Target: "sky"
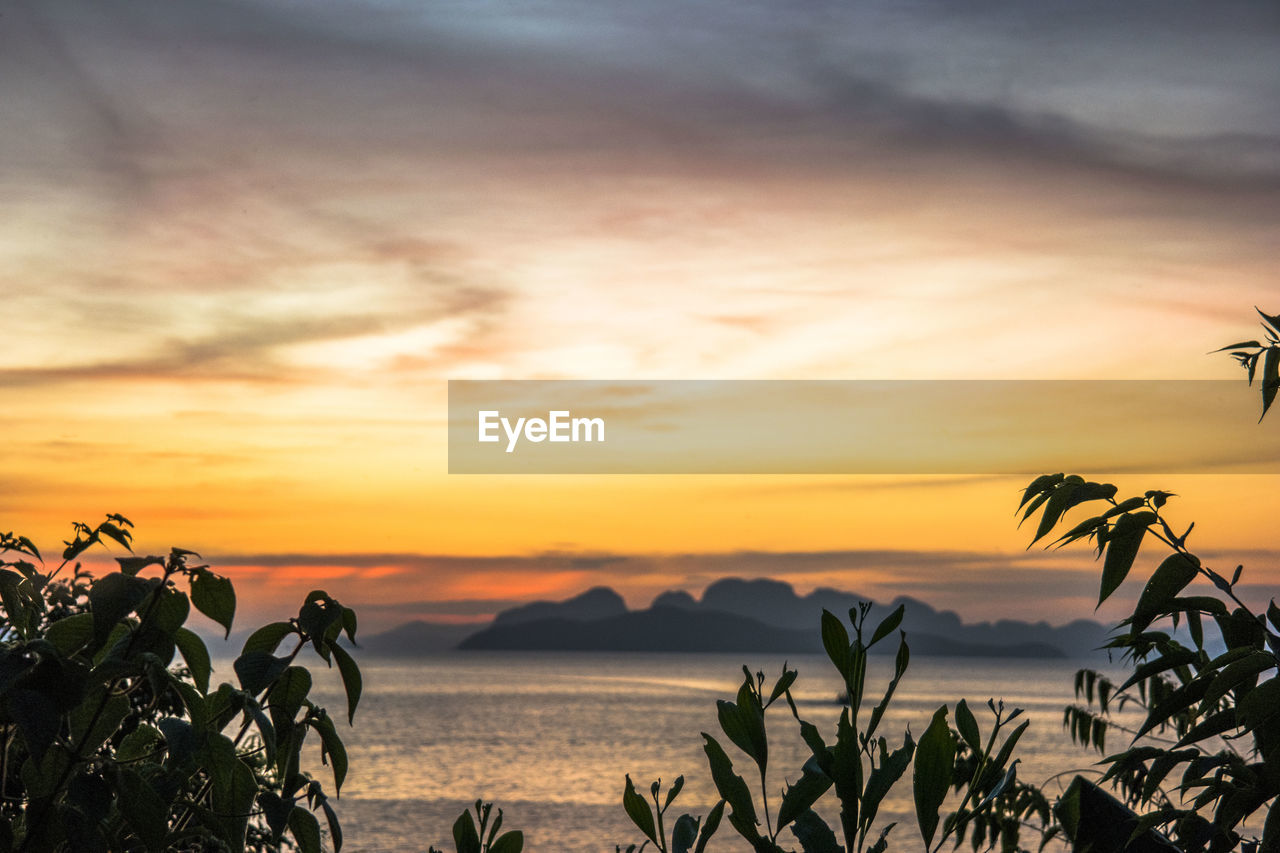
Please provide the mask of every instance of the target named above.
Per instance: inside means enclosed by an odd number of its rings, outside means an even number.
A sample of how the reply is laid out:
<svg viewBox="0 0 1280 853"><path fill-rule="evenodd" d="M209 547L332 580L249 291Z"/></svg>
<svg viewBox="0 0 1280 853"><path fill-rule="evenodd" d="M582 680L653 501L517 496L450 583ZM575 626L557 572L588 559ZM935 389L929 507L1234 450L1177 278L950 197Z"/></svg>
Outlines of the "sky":
<svg viewBox="0 0 1280 853"><path fill-rule="evenodd" d="M1012 514L1023 478L976 476L449 476L445 459L447 379L1237 379L1235 364L1209 350L1256 334L1254 307L1280 312L1280 7L1268 2L804 2L443 2L0 1L0 254L5 308L0 346L0 524L54 547L77 521L119 511L136 522L139 551L192 547L237 582L248 621L285 611L318 586L358 609L372 630L414 618L477 620L513 603L612 584L636 607L667 588L697 590L723 574L782 577L802 591L826 584L884 599L906 592L976 620L1010 616L1063 622L1093 614L1098 572L1087 551L1030 552ZM1180 493L1172 517L1198 526L1191 543L1222 564L1246 563L1245 582L1263 596L1280 582L1273 540L1276 478L1129 472L1114 478L1127 493L1162 487Z"/></svg>

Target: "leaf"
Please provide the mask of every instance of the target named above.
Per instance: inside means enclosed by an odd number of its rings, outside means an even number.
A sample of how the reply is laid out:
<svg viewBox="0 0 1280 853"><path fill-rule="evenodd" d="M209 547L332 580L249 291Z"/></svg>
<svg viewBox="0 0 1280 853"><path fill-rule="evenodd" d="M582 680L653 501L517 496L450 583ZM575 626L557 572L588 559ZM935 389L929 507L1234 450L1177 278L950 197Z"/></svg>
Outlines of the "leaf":
<svg viewBox="0 0 1280 853"><path fill-rule="evenodd" d="M288 622L279 621L270 623L254 631L246 640L242 649L242 653L254 651L263 652L273 654L285 637L294 632L294 627Z"/></svg>
<svg viewBox="0 0 1280 853"><path fill-rule="evenodd" d="M784 694L794 683L798 675L797 670L788 670L784 662L783 673L775 683L768 702L770 704Z"/></svg>
<svg viewBox="0 0 1280 853"><path fill-rule="evenodd" d="M1263 378L1262 387L1263 409L1259 421L1263 419L1274 401L1280 386L1280 347L1272 346L1267 348L1263 357Z"/></svg>
<svg viewBox="0 0 1280 853"><path fill-rule="evenodd" d="M842 710L837 723L836 743L831 751L832 757L830 775L834 783L838 800L842 806L840 814L841 826L846 840L856 838L863 787L864 772L857 730L852 722L848 708Z"/></svg>
<svg viewBox="0 0 1280 853"><path fill-rule="evenodd" d="M679 817L673 827L671 839L671 853L689 853L697 841L700 821L685 813Z"/></svg>
<svg viewBox="0 0 1280 853"><path fill-rule="evenodd" d="M947 707L943 705L937 709L928 727L920 739L915 750L913 788L916 812L925 847L929 848L937 828L939 817L938 812L952 783L956 748L947 723Z"/></svg>
<svg viewBox="0 0 1280 853"><path fill-rule="evenodd" d="M982 755L982 748L980 731L976 720L965 700L961 699L956 705L955 712L957 728L963 738L976 755Z"/></svg>
<svg viewBox="0 0 1280 853"><path fill-rule="evenodd" d="M868 778L863 796L863 805L859 821L860 827L860 837L864 838L867 831L874 822L880 803L902 776L911 762L916 746L909 731L905 734L903 746L888 755L882 739L880 764L872 770Z"/></svg>
<svg viewBox="0 0 1280 853"><path fill-rule="evenodd" d="M718 742L712 737L704 732L704 751L708 758L713 780L720 795L729 804L738 820L755 826L758 822L749 789L742 777L734 772L732 763Z"/></svg>
<svg viewBox="0 0 1280 853"><path fill-rule="evenodd" d="M186 664L198 689L203 694L207 694L212 670L212 662L208 651L202 639L192 631L184 627L180 627L174 633L174 641Z"/></svg>
<svg viewBox="0 0 1280 853"><path fill-rule="evenodd" d="M834 833L822 818L813 811L808 810L797 817L790 828L792 832L800 842L804 853L843 853L844 849L840 846Z"/></svg>
<svg viewBox="0 0 1280 853"><path fill-rule="evenodd" d="M1258 675L1276 666L1276 657L1266 652L1254 651L1247 656L1231 663L1218 672L1210 683L1200 707L1201 712L1208 710L1230 691L1241 685L1252 687Z"/></svg>
<svg viewBox="0 0 1280 853"><path fill-rule="evenodd" d="M225 735L215 734L208 736L199 754L209 772L211 784L211 802L213 810L217 815L222 838L234 851L243 849L249 813L258 792L257 781L251 769L237 756L234 744ZM289 827L293 828L292 814Z"/></svg>
<svg viewBox="0 0 1280 853"><path fill-rule="evenodd" d="M258 695L273 683L288 667L288 659L281 658L262 652L249 652L238 657L232 666L235 671L243 689L251 695Z"/></svg>
<svg viewBox="0 0 1280 853"><path fill-rule="evenodd" d="M318 821L311 812L300 806L295 806L289 816L289 830L302 853L322 853L320 830Z"/></svg>
<svg viewBox="0 0 1280 853"><path fill-rule="evenodd" d="M348 653L335 643L331 648L343 682L347 700L348 722L352 725L355 712L362 693L362 679L358 666Z"/></svg>
<svg viewBox="0 0 1280 853"><path fill-rule="evenodd" d="M38 549L30 539L25 536L18 536L16 540L19 547L17 550L30 554L43 562L42 558Z"/></svg>
<svg viewBox="0 0 1280 853"><path fill-rule="evenodd" d="M312 676L306 668L297 666L288 666L276 681L275 685L267 698L268 705L275 727L280 728L293 722L312 686Z"/></svg>
<svg viewBox="0 0 1280 853"><path fill-rule="evenodd" d="M1100 606L1121 584L1130 570L1139 550L1148 525L1156 520L1156 515L1148 511L1121 515L1116 521L1107 543L1098 605Z"/></svg>
<svg viewBox="0 0 1280 853"><path fill-rule="evenodd" d="M623 803L624 809L634 825L651 841L656 845L659 844L653 816L648 804L636 790L628 773L625 778L623 797Z"/></svg>
<svg viewBox="0 0 1280 853"><path fill-rule="evenodd" d="M881 639L893 632L902 622L905 610L905 605L900 605L880 623L873 634L872 638L868 644L868 647L875 645Z"/></svg>
<svg viewBox="0 0 1280 853"><path fill-rule="evenodd" d="M975 812L982 809L1002 794L1013 782L1016 778L1016 767L1019 760L1015 760L1001 779L983 799L979 803L975 808Z"/></svg>
<svg viewBox="0 0 1280 853"><path fill-rule="evenodd" d="M1249 340L1218 348L1212 351L1208 354L1214 354L1225 351L1230 350L1254 348L1261 348L1261 343L1255 340Z"/></svg>
<svg viewBox="0 0 1280 853"><path fill-rule="evenodd" d="M864 736L869 739L875 732L895 692L897 687L909 664L910 652L903 632L901 636L895 660L895 672L881 701L873 710Z"/></svg>
<svg viewBox="0 0 1280 853"><path fill-rule="evenodd" d="M496 839L488 849L488 853L522 853L524 840L522 832L517 830L505 833Z"/></svg>
<svg viewBox="0 0 1280 853"><path fill-rule="evenodd" d="M358 622L356 612L352 609L344 607L342 615L342 622L343 628L350 642L355 643Z"/></svg>
<svg viewBox="0 0 1280 853"><path fill-rule="evenodd" d="M722 798L708 813L699 835L698 842L693 853L704 853L706 846L717 830L720 824L726 803Z"/></svg>
<svg viewBox="0 0 1280 853"><path fill-rule="evenodd" d="M455 822L452 828L452 832L456 847L457 853L481 853L480 842L474 822L469 811L464 811Z"/></svg>
<svg viewBox="0 0 1280 853"><path fill-rule="evenodd" d="M77 613L51 622L46 630L45 637L51 643L65 656L70 657L92 641L94 634L94 625L92 613Z"/></svg>
<svg viewBox="0 0 1280 853"><path fill-rule="evenodd" d="M1255 306L1255 310L1276 333L1280 333L1280 316L1273 315L1269 315L1263 312Z"/></svg>
<svg viewBox="0 0 1280 853"><path fill-rule="evenodd" d="M154 598L154 602L144 602L139 608L139 612L148 614L149 623L171 637L185 622L190 610L188 596L170 585L162 584L154 588L151 594Z"/></svg>
<svg viewBox="0 0 1280 853"><path fill-rule="evenodd" d="M1062 482L1065 478L1065 474L1060 473L1051 475L1041 475L1034 479L1025 489L1018 508L1020 509L1025 505L1035 496L1040 494Z"/></svg>
<svg viewBox="0 0 1280 853"><path fill-rule="evenodd" d="M324 812L329 829L330 838L334 853L341 853L343 842L343 836L340 824L336 814L330 805L327 798L321 799L321 806Z"/></svg>
<svg viewBox="0 0 1280 853"><path fill-rule="evenodd" d="M1029 720L1024 722L1013 731L1006 739L999 752L992 763L992 767L999 769L1004 767L1011 755L1014 748L1030 724Z"/></svg>
<svg viewBox="0 0 1280 853"><path fill-rule="evenodd" d="M155 754L163 745L163 736L160 731L151 725L143 723L123 738L116 750L114 757L116 761L124 763Z"/></svg>
<svg viewBox="0 0 1280 853"><path fill-rule="evenodd" d="M276 763L276 756L278 739L273 724L256 700L251 697L245 697L245 709L250 715L259 731L265 753L264 757L268 766ZM327 753L322 750L322 761ZM335 776L337 766L335 761ZM345 753L343 757L345 763Z"/></svg>
<svg viewBox="0 0 1280 853"><path fill-rule="evenodd" d="M288 826L289 818L294 807L294 803L290 800L285 800L273 791L263 791L257 795L257 802L274 840L278 841Z"/></svg>
<svg viewBox="0 0 1280 853"><path fill-rule="evenodd" d="M1166 612L1169 604L1197 575L1200 564L1196 557L1179 553L1174 553L1165 559L1150 577L1141 594L1132 618L1133 633L1141 633L1156 618Z"/></svg>
<svg viewBox="0 0 1280 853"><path fill-rule="evenodd" d="M663 809L664 813L682 790L684 783L684 775L679 775L668 791L664 801Z"/></svg>
<svg viewBox="0 0 1280 853"><path fill-rule="evenodd" d="M300 628L307 636L313 639L325 637L330 627L336 624L341 625L344 617L344 609L322 591L316 590L309 594L299 613L298 622Z"/></svg>
<svg viewBox="0 0 1280 853"><path fill-rule="evenodd" d="M156 556L147 556L145 557L134 557L116 558L122 572L129 575L136 575L143 569L151 565L164 565L164 558Z"/></svg>
<svg viewBox="0 0 1280 853"><path fill-rule="evenodd" d="M105 521L98 526L97 533L109 537L127 550L131 550L131 533L114 524L109 521Z"/></svg>
<svg viewBox="0 0 1280 853"><path fill-rule="evenodd" d="M192 572L190 591L191 603L203 614L225 628L225 637L229 638L236 608L236 597L231 580L202 569Z"/></svg>
<svg viewBox="0 0 1280 853"><path fill-rule="evenodd" d="M800 780L787 787L778 810L776 829L780 830L798 818L800 814L811 809L813 805L832 786L832 780L818 769L811 758L804 766Z"/></svg>
<svg viewBox="0 0 1280 853"><path fill-rule="evenodd" d="M158 581L152 581L120 573L110 573L95 581L89 591L88 596L93 619L95 640L104 641L113 627L136 609Z"/></svg>
<svg viewBox="0 0 1280 853"><path fill-rule="evenodd" d="M821 635L824 648L829 658L839 672L843 674L847 671L850 645L848 633L839 619L824 608L821 620Z"/></svg>

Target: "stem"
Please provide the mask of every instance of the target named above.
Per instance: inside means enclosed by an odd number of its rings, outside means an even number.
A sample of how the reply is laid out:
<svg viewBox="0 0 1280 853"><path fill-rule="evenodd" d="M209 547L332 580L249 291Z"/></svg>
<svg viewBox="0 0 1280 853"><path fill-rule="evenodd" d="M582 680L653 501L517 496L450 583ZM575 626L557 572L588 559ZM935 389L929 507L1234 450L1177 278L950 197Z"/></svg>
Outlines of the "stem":
<svg viewBox="0 0 1280 853"><path fill-rule="evenodd" d="M657 794L653 792L652 797L654 804L654 809L657 820L657 834L658 838L657 843L658 848L661 853L667 853L666 840L663 818L663 810L660 805Z"/></svg>
<svg viewBox="0 0 1280 853"><path fill-rule="evenodd" d="M767 786L765 777L766 775L765 770L762 766L760 773L762 794L762 802L766 820L766 830L768 833L771 841L776 841L777 834L773 830L769 811Z"/></svg>

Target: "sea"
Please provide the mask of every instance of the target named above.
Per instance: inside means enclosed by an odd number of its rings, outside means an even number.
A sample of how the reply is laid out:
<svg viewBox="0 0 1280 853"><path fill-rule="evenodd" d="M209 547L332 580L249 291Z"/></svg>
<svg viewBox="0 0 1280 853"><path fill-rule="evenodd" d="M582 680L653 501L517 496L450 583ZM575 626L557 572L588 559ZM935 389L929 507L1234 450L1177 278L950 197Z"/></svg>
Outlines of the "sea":
<svg viewBox="0 0 1280 853"><path fill-rule="evenodd" d="M451 827L458 815L478 798L503 809L504 827L523 831L526 851L556 853L615 851L642 840L621 806L626 773L643 793L656 778L666 787L683 774L685 786L666 816L668 828L682 812L703 816L716 801L700 732L715 734L759 798L759 778L752 764L719 733L715 700L733 698L743 678L743 667L763 672L770 687L785 663L781 657L726 654L644 654L520 652L450 652L411 660L360 659L365 689L352 727L346 724L343 693L335 671L319 673L313 696L340 721L351 768L336 805L346 839L342 850L358 853L424 853L431 844L452 853ZM937 707L967 700L985 735L992 721L988 698L1022 710L1031 723L1017 751L1019 779L1046 784L1046 793L1059 793L1077 769L1090 772L1099 755L1072 744L1062 725L1063 707L1073 701L1073 673L1098 661L915 657L900 684L880 730L894 749L908 728L918 739ZM792 691L801 715L833 742L842 684L829 662L821 656L793 656L786 663L800 673ZM781 700L766 712L770 754L770 814L775 814L785 782L796 779L808 754L786 702ZM915 823L909 772L881 806L877 827L894 822L889 849L915 852L924 849ZM872 658L864 708L874 706L891 676L892 658ZM747 848L725 820L707 850L725 853ZM333 781L312 751L311 770L331 791ZM831 792L821 811L834 823L838 808ZM779 836L785 849L800 848L788 831Z"/></svg>

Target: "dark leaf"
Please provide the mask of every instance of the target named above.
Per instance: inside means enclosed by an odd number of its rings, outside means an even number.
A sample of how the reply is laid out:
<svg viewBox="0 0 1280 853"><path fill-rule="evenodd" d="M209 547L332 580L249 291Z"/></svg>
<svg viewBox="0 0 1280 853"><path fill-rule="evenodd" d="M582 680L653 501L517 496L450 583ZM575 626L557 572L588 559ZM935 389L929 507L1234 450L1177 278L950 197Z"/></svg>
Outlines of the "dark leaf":
<svg viewBox="0 0 1280 853"><path fill-rule="evenodd" d="M977 756L982 754L982 747L980 731L976 720L965 700L961 699L956 705L955 712L957 729L965 741Z"/></svg>
<svg viewBox="0 0 1280 853"><path fill-rule="evenodd" d="M905 609L905 605L900 605L896 609L883 620L876 629L867 647L875 645L878 641L896 630L903 620Z"/></svg>
<svg viewBox="0 0 1280 853"><path fill-rule="evenodd" d="M347 708L349 725L353 722L355 712L362 693L362 679L358 666L346 651L335 644L331 648L342 679L347 700Z"/></svg>
<svg viewBox="0 0 1280 853"><path fill-rule="evenodd" d="M810 810L798 816L791 826L791 831L800 842L804 853L843 853L844 848L840 846L836 836L830 827L814 811Z"/></svg>
<svg viewBox="0 0 1280 853"><path fill-rule="evenodd" d="M1280 386L1280 346L1272 346L1267 349L1263 358L1263 372L1262 389L1263 409L1259 421L1263 419L1274 401Z"/></svg>
<svg viewBox="0 0 1280 853"><path fill-rule="evenodd" d="M679 817L673 827L671 839L671 853L690 853L697 841L700 821L685 813Z"/></svg>
<svg viewBox="0 0 1280 853"><path fill-rule="evenodd" d="M135 575L143 569L151 565L164 565L164 558L156 556L147 556L145 557L138 557L116 558L122 572L129 575Z"/></svg>
<svg viewBox="0 0 1280 853"><path fill-rule="evenodd" d="M654 844L659 844L653 815L646 801L636 790L628 773L625 778L623 797L623 803L624 809L634 825Z"/></svg>
<svg viewBox="0 0 1280 853"><path fill-rule="evenodd" d="M285 670L289 666L287 658L279 658L263 652L249 652L238 657L233 665L235 671L243 689L251 695L256 696L272 684Z"/></svg>
<svg viewBox="0 0 1280 853"><path fill-rule="evenodd" d="M727 802L741 822L753 825L758 823L754 807L748 787L742 777L734 772L732 762L716 740L704 732L704 750L708 758L713 780L722 798Z"/></svg>
<svg viewBox="0 0 1280 853"><path fill-rule="evenodd" d="M832 780L818 769L811 758L805 765L800 779L787 787L778 811L776 829L780 830L798 818L800 814L811 809L813 805L832 786Z"/></svg>
<svg viewBox="0 0 1280 853"><path fill-rule="evenodd" d="M913 789L917 817L926 848L930 847L939 821L939 810L951 785L956 749L947 722L947 707L943 705L937 709L930 724L920 739L915 751Z"/></svg>
<svg viewBox="0 0 1280 853"><path fill-rule="evenodd" d="M721 821L726 803L722 798L708 813L699 835L698 842L693 853L703 853L709 841L718 829Z"/></svg>
<svg viewBox="0 0 1280 853"><path fill-rule="evenodd" d="M100 641L105 640L113 627L136 609L158 582L135 577L122 573L110 573L95 581L89 591L88 596L93 617L95 638Z"/></svg>
<svg viewBox="0 0 1280 853"><path fill-rule="evenodd" d="M322 853L320 829L318 821L311 812L300 806L295 806L291 812L288 821L289 829L301 853Z"/></svg>
<svg viewBox="0 0 1280 853"><path fill-rule="evenodd" d="M481 853L481 847L474 821L469 811L464 811L454 823L452 831L457 853Z"/></svg>
<svg viewBox="0 0 1280 853"><path fill-rule="evenodd" d="M293 626L288 622L271 622L255 631L246 639L241 653L254 651L273 654L285 637L294 632Z"/></svg>
<svg viewBox="0 0 1280 853"><path fill-rule="evenodd" d="M517 830L508 832L497 838L488 849L488 853L522 853L524 840L522 832Z"/></svg>
<svg viewBox="0 0 1280 853"><path fill-rule="evenodd" d="M208 651L202 639L192 631L184 627L179 627L174 634L174 641L188 668L196 685L201 693L208 694L209 682L212 671L212 662Z"/></svg>
<svg viewBox="0 0 1280 853"><path fill-rule="evenodd" d="M236 597L231 581L202 568L193 572L191 579L191 603L203 614L224 628L225 636L229 638L236 608Z"/></svg>
<svg viewBox="0 0 1280 853"><path fill-rule="evenodd" d="M1118 588L1127 575L1137 555L1149 524L1156 520L1155 514L1148 511L1121 515L1116 521L1107 544L1100 591L1099 606Z"/></svg>
<svg viewBox="0 0 1280 853"><path fill-rule="evenodd" d="M837 670L843 674L847 672L850 646L848 633L841 622L835 615L824 609L821 619L821 635L825 651Z"/></svg>
<svg viewBox="0 0 1280 853"><path fill-rule="evenodd" d="M1141 594L1132 619L1133 633L1140 633L1157 617L1168 612L1168 606L1196 576L1200 565L1196 557L1179 553L1174 553L1165 559L1150 577Z"/></svg>

